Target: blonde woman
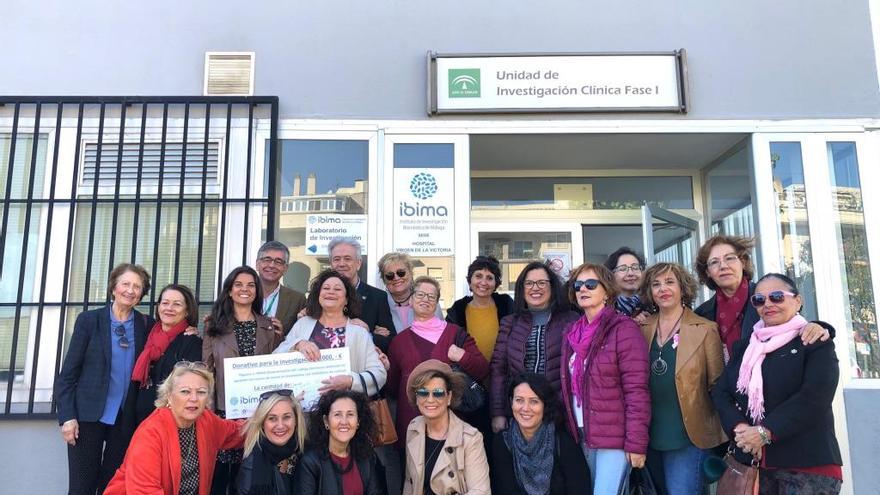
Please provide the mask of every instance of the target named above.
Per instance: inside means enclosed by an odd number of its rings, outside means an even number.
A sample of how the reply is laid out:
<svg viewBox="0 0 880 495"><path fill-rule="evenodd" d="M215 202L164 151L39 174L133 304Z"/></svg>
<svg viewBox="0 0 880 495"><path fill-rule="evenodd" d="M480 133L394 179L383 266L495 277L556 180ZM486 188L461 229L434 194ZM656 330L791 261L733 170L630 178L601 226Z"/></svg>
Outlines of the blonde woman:
<svg viewBox="0 0 880 495"><path fill-rule="evenodd" d="M159 387L157 392L156 409L136 430L123 462L105 491L105 495L168 494L207 495L210 491L217 453L222 449L241 447L240 422L221 419L208 409L213 396L214 380L205 363L182 361L175 366L169 376Z"/></svg>
<svg viewBox="0 0 880 495"><path fill-rule="evenodd" d="M263 393L260 397L260 403L252 416L245 425L244 457L238 478L238 493L242 495L292 495L293 472L304 449L306 434L306 427L301 405L288 388Z"/></svg>

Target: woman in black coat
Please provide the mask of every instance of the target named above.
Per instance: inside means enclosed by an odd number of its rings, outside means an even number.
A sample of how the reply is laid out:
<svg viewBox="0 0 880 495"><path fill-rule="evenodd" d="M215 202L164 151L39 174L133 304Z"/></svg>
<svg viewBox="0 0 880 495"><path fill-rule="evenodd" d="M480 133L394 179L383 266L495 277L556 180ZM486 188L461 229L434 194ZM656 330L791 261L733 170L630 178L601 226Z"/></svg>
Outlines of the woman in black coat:
<svg viewBox="0 0 880 495"><path fill-rule="evenodd" d="M808 322L798 314L802 301L794 282L785 275L770 273L758 280L751 302L762 319L755 325L748 341L736 342L730 363L712 390L713 399L725 430L731 439L736 459L746 465L758 460L761 467L759 481L762 494L798 493L807 495L815 493L838 493L842 482L841 457L834 431L832 403L839 379L839 367L832 340L805 345L799 336Z"/></svg>
<svg viewBox="0 0 880 495"><path fill-rule="evenodd" d="M368 399L364 394L347 390L332 390L323 394L309 416L309 445L296 468L293 481L293 493L300 495L334 495L345 494L382 495L386 493L384 472L372 447L372 439L376 437L377 427L368 405Z"/></svg>
<svg viewBox="0 0 880 495"><path fill-rule="evenodd" d="M493 493L509 495L530 495L535 493L557 495L592 494L591 475L582 450L561 425L557 397L552 387L544 376L532 373L522 373L512 378L508 391L513 416L513 420L508 428L494 437L491 476Z"/></svg>

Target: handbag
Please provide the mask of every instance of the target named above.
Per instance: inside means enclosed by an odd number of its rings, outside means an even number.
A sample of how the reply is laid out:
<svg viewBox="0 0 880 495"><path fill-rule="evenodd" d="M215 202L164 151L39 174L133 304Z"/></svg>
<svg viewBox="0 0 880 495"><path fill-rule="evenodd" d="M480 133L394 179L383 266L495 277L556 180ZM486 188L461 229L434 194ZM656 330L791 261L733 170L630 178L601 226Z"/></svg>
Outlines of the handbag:
<svg viewBox="0 0 880 495"><path fill-rule="evenodd" d="M462 395L460 403L454 410L463 413L469 413L477 410L483 407L486 402L486 391L482 384L468 373L457 363L451 363L452 370L462 374L465 382L465 388ZM459 327L456 336L455 345L463 349L468 335L465 329Z"/></svg>
<svg viewBox="0 0 880 495"><path fill-rule="evenodd" d="M369 406L377 426L377 433L374 442L375 446L381 446L393 444L398 441L398 437L395 426L387 400L378 393L369 399ZM369 374L377 391L380 389L372 372L368 370L364 372ZM367 388L366 383L363 378L362 373L357 373L366 394Z"/></svg>
<svg viewBox="0 0 880 495"><path fill-rule="evenodd" d="M717 489L717 494L728 495L757 495L759 486L758 480L759 474L758 461L753 457L751 465L745 465L736 460L733 455L733 444L731 443L723 460L727 466L725 471L718 480Z"/></svg>
<svg viewBox="0 0 880 495"><path fill-rule="evenodd" d="M624 475L621 481L621 485L618 491L618 495L658 495L659 493L647 468L635 468L629 467L627 471Z"/></svg>

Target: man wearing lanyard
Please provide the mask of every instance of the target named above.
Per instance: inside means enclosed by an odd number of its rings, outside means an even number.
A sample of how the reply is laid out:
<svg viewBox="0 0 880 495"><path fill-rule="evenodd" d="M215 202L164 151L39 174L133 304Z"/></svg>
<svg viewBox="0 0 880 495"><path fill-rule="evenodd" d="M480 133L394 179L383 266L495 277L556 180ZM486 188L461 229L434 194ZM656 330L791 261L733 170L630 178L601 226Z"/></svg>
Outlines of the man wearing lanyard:
<svg viewBox="0 0 880 495"><path fill-rule="evenodd" d="M347 278L356 289L362 300L361 320L373 336L373 341L383 352L387 352L391 340L396 334L386 292L370 285L359 278L358 272L362 265L361 248L360 243L354 238L334 238L329 242L328 247L331 268Z"/></svg>
<svg viewBox="0 0 880 495"><path fill-rule="evenodd" d="M276 331L286 335L290 330L297 319L298 313L305 307L306 301L304 294L282 285L280 281L289 268L289 250L286 245L278 241L269 241L262 245L258 252L256 266L264 296L263 305L263 314L271 319Z"/></svg>

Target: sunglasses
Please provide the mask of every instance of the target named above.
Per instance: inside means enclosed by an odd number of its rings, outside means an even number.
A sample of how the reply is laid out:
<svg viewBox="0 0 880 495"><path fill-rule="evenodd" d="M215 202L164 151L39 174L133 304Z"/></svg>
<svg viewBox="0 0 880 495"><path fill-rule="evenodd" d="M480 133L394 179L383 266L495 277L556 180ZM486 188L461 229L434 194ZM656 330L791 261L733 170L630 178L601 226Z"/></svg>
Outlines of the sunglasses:
<svg viewBox="0 0 880 495"><path fill-rule="evenodd" d="M448 393L445 389L437 388L430 391L425 388L420 388L416 391L416 395L418 398L425 399L430 395L437 399L441 399L445 397Z"/></svg>
<svg viewBox="0 0 880 495"><path fill-rule="evenodd" d="M773 303L778 304L782 303L785 299L786 296L795 297L797 294L791 292L778 290L779 291L773 291L766 295L760 293L756 293L751 296L751 302L754 307L758 308L764 306L767 300Z"/></svg>
<svg viewBox="0 0 880 495"><path fill-rule="evenodd" d="M595 290L600 284L599 280L595 279L587 279L585 280L576 280L572 283L572 287L575 292L580 292L581 288L585 287L589 290Z"/></svg>
<svg viewBox="0 0 880 495"><path fill-rule="evenodd" d="M208 370L208 366L205 362L201 361L192 361L182 360L177 362L174 366L174 368L200 369Z"/></svg>
<svg viewBox="0 0 880 495"><path fill-rule="evenodd" d="M119 337L117 342L121 348L126 348L130 347L130 343L129 339L125 335L126 331L124 325L118 325L114 330L115 336Z"/></svg>
<svg viewBox="0 0 880 495"><path fill-rule="evenodd" d="M390 281L394 280L396 274L397 279L398 278L405 278L407 274L407 270L402 269L391 272L388 272L384 273L384 276L385 280Z"/></svg>
<svg viewBox="0 0 880 495"><path fill-rule="evenodd" d="M278 395L284 397L290 397L293 395L293 391L290 389L279 389L263 392L259 397L259 401L261 402L268 399L274 395Z"/></svg>

